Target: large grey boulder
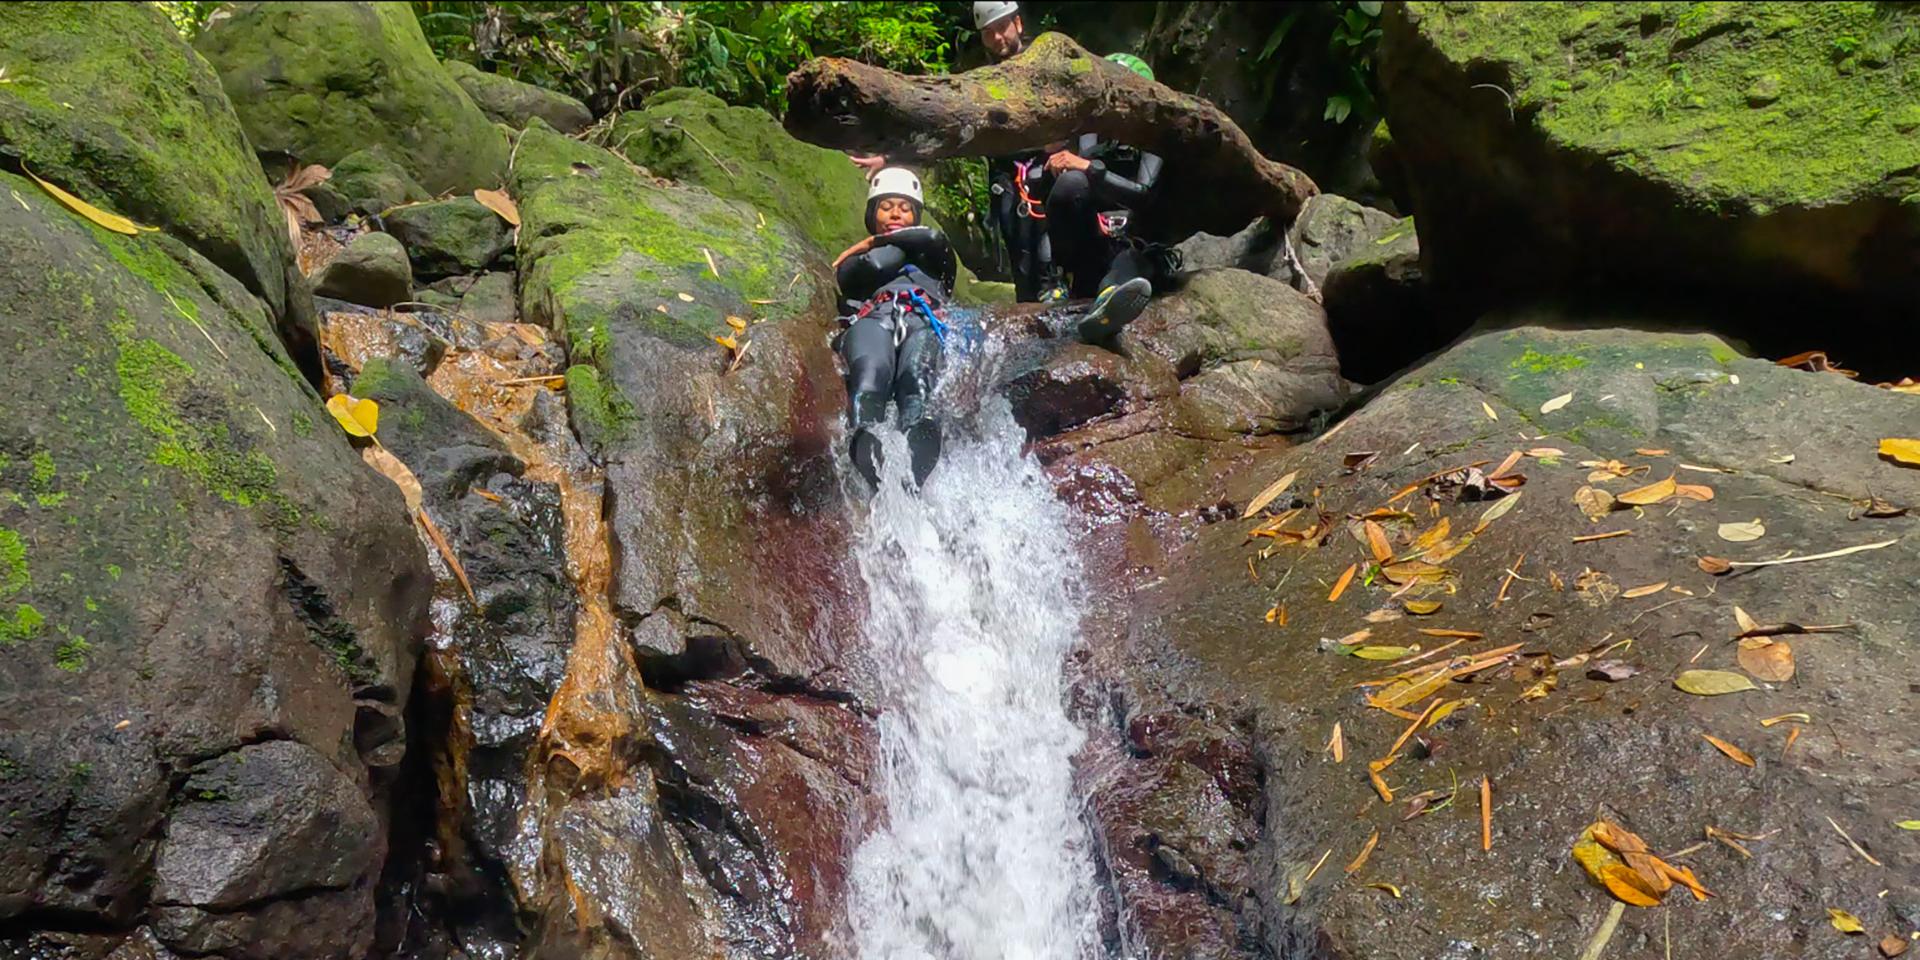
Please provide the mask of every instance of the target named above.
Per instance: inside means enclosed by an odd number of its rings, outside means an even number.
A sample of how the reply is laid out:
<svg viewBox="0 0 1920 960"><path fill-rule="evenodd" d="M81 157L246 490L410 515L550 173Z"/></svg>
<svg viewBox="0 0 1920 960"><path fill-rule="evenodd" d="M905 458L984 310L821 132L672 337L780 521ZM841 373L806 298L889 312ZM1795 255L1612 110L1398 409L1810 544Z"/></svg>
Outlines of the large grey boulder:
<svg viewBox="0 0 1920 960"><path fill-rule="evenodd" d="M463 61L451 60L444 63L447 71L489 119L522 129L536 116L559 131L570 135L578 133L592 123L592 114L584 104L569 96L493 73L484 72Z"/></svg>

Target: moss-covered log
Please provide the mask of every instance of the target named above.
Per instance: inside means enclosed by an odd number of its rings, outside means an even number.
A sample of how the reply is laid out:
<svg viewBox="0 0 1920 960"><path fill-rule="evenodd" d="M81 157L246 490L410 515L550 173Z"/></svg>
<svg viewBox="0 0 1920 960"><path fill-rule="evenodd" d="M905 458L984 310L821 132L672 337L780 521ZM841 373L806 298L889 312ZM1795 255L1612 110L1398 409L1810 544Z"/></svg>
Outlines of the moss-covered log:
<svg viewBox="0 0 1920 960"><path fill-rule="evenodd" d="M1043 34L1020 56L995 66L947 76L906 76L851 60L828 58L812 60L789 76L787 129L799 138L829 147L880 152L897 161L910 163L948 157L1006 155L1091 132L1161 154L1169 162L1152 218L1154 233L1173 240L1198 232L1232 234L1259 214L1288 223L1317 188L1307 174L1261 155L1231 119L1207 101L1181 94L1090 53L1062 34Z"/></svg>

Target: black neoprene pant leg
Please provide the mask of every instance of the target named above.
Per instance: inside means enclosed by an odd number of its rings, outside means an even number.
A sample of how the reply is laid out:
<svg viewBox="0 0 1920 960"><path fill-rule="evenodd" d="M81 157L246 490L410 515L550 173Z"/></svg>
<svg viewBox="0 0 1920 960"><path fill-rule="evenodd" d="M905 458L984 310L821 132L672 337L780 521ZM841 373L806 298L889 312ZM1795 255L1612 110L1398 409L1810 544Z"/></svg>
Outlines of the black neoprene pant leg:
<svg viewBox="0 0 1920 960"><path fill-rule="evenodd" d="M1001 236L1008 253L1017 302L1034 302L1038 300L1048 256L1044 244L1046 237L1043 222L1024 215L1015 187L1008 183L1005 190L994 198L994 215L1000 226Z"/></svg>
<svg viewBox="0 0 1920 960"><path fill-rule="evenodd" d="M1106 269L1112 242L1099 232L1096 206L1091 183L1084 171L1068 171L1057 176L1046 203L1047 227L1054 262L1072 276L1070 294L1076 297L1095 296L1102 287L1099 279Z"/></svg>
<svg viewBox="0 0 1920 960"><path fill-rule="evenodd" d="M884 422L888 401L892 397L896 375L896 365L892 331L885 326L877 312L855 320L841 339L841 351L847 367L846 384L849 401L849 427L858 431Z"/></svg>
<svg viewBox="0 0 1920 960"><path fill-rule="evenodd" d="M893 396L897 406L898 425L904 432L923 420L931 419L929 404L940 371L941 345L935 332L921 320L908 334L895 353Z"/></svg>

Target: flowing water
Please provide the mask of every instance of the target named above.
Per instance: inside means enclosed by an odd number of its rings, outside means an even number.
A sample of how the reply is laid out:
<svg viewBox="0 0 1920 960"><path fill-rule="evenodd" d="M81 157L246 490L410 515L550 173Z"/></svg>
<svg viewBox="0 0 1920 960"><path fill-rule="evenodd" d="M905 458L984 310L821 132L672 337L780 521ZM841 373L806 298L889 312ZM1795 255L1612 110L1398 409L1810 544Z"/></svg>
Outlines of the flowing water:
<svg viewBox="0 0 1920 960"><path fill-rule="evenodd" d="M1076 960L1091 956L1097 935L1092 861L1069 766L1084 737L1063 711L1062 659L1079 632L1081 578L1070 519L1036 462L1022 454L1024 433L997 392L974 390L986 396L976 410L960 410L946 422L947 450L925 491L903 490L907 450L896 432L886 429L886 473L855 551L869 596L868 641L888 685L880 721L887 819L854 854L851 923L861 960ZM961 396L986 381L995 349L990 345L950 373L941 394L962 408Z"/></svg>

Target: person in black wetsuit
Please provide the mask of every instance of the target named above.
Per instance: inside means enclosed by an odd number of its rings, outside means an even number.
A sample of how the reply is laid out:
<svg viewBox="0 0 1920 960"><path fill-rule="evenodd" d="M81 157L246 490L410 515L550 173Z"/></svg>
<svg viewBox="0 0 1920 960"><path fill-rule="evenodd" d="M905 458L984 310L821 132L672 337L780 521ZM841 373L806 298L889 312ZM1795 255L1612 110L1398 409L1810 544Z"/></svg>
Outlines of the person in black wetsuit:
<svg viewBox="0 0 1920 960"><path fill-rule="evenodd" d="M923 485L938 461L941 447L940 423L928 406L941 368L945 324L940 314L950 296L958 266L950 244L939 230L921 225L923 198L919 179L909 170L891 167L877 172L870 184L865 219L870 236L848 248L833 263L848 325L836 346L845 363L852 464L869 483L877 488L882 463L880 443L872 430L885 421L889 401L895 405L898 427L907 437L915 483Z"/></svg>
<svg viewBox="0 0 1920 960"><path fill-rule="evenodd" d="M988 158L988 169L991 197L988 219L1003 243L1018 302L1040 301L1049 272L1050 255L1048 232L1043 212L1048 186L1053 181L1045 166L1050 150L1038 148L1002 157ZM989 57L997 63L1015 56L1027 49L1019 5L1011 0L981 0L973 5L974 19ZM887 164L884 155L855 156L850 159L870 176Z"/></svg>
<svg viewBox="0 0 1920 960"><path fill-rule="evenodd" d="M1174 263L1162 246L1143 242L1141 216L1148 211L1164 163L1158 155L1086 133L1070 149L1051 153L1045 165L1054 178L1044 206L1052 260L1044 300L1061 300L1068 296L1096 298L1078 327L1081 339L1093 343L1107 342L1145 309L1156 285L1163 287ZM1154 74L1145 62L1127 53L1107 57L1152 81Z"/></svg>

